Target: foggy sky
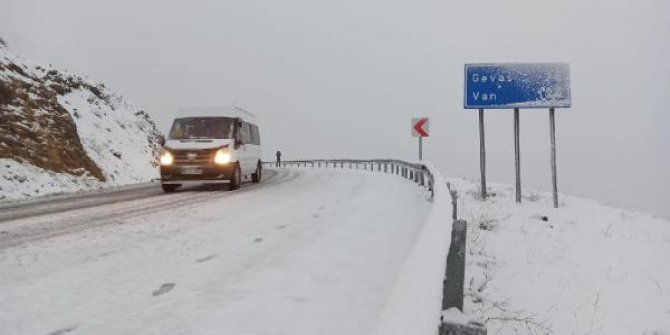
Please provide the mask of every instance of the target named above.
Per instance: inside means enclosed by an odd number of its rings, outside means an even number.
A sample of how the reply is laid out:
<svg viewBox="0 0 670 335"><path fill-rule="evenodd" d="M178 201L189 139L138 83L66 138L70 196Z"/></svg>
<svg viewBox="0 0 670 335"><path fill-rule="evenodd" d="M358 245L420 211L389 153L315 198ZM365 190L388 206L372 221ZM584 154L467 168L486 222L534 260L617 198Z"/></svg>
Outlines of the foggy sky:
<svg viewBox="0 0 670 335"><path fill-rule="evenodd" d="M417 116L430 116L431 137L424 141L424 158L435 163L446 176L479 177L479 159L476 111L463 111L463 64L475 62L570 62L573 108L557 112L558 178L560 192L597 199L613 206L649 211L670 218L670 118L666 106L670 89L670 5L665 0L449 1L330 0L182 1L0 0L0 34L13 50L31 59L43 61L98 79L146 109L165 131L174 114L181 106L209 106L237 104L259 114L266 160L279 148L286 159L309 158L417 158L417 140L410 137L410 118ZM521 153L523 186L550 190L548 112L539 110L521 111ZM491 111L486 114L488 181L514 183L512 111Z"/></svg>

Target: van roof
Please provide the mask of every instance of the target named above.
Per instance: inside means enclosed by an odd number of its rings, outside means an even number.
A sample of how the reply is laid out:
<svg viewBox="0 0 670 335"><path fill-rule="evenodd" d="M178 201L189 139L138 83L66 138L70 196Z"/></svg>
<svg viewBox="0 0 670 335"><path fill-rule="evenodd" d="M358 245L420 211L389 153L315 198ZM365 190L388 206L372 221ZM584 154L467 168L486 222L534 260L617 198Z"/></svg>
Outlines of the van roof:
<svg viewBox="0 0 670 335"><path fill-rule="evenodd" d="M244 120L252 122L256 122L258 116L242 108L235 106L229 106L221 107L211 106L209 107L183 107L179 109L176 116L177 118L188 117L238 117Z"/></svg>

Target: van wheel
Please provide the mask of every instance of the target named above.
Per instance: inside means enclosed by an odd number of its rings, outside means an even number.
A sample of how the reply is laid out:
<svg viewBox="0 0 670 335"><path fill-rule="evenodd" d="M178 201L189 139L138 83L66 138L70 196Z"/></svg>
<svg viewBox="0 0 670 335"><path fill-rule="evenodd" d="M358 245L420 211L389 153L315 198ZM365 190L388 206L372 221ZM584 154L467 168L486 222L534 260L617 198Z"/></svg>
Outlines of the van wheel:
<svg viewBox="0 0 670 335"><path fill-rule="evenodd" d="M176 184L161 184L162 190L166 193L171 193L181 186L182 185Z"/></svg>
<svg viewBox="0 0 670 335"><path fill-rule="evenodd" d="M239 165L236 165L232 176L231 177L229 185L229 189L230 191L239 189L241 184L241 171Z"/></svg>
<svg viewBox="0 0 670 335"><path fill-rule="evenodd" d="M257 165L257 167L256 172L252 174L252 182L254 183L258 183L261 181L262 173L262 166L260 162Z"/></svg>

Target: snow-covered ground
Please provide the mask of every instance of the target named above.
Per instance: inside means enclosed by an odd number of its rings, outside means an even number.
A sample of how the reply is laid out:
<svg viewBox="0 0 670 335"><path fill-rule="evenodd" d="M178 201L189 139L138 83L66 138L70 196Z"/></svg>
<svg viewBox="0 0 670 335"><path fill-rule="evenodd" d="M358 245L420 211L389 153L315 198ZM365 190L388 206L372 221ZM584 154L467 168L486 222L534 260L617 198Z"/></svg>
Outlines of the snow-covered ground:
<svg viewBox="0 0 670 335"><path fill-rule="evenodd" d="M278 169L267 173L268 178L259 185L247 185L235 192L216 191L180 192L61 213L0 222L0 334L369 334L377 328L381 318L389 320L389 311L397 308L390 296L403 299L403 285L411 276L401 273L417 262L409 260L422 254L415 242L431 238L426 231L434 214L429 192L409 181L393 175L366 171L303 169ZM440 276L429 282L441 283ZM430 297L439 303L440 296Z"/></svg>
<svg viewBox="0 0 670 335"><path fill-rule="evenodd" d="M468 220L468 244L465 310L487 323L489 334L670 334L670 222L649 215L603 206L594 201L562 196L560 209L553 209L550 194L526 190L522 205L515 204L513 186L489 185L494 195L485 202L478 201L478 183L453 178L451 183L459 193L459 217Z"/></svg>

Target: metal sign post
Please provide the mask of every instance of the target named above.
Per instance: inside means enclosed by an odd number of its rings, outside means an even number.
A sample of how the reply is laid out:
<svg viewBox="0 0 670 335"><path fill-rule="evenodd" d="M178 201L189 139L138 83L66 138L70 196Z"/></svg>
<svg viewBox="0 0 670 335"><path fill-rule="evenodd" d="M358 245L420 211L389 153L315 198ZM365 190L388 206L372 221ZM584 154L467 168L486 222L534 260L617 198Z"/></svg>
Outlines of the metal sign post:
<svg viewBox="0 0 670 335"><path fill-rule="evenodd" d="M422 138L424 137L420 137L418 138L419 148L419 161L422 161Z"/></svg>
<svg viewBox="0 0 670 335"><path fill-rule="evenodd" d="M516 192L516 202L521 204L521 197L522 193L521 188L520 158L520 146L519 113L519 109L515 107L514 112L514 139L515 161L515 166L516 188L515 186Z"/></svg>
<svg viewBox="0 0 670 335"><path fill-rule="evenodd" d="M423 117L425 118L414 118L411 120L412 136L414 137L418 137L419 151L418 158L419 156L419 161L422 161L423 154L422 153L422 137L429 137L429 118Z"/></svg>
<svg viewBox="0 0 670 335"><path fill-rule="evenodd" d="M558 200L557 179L556 156L556 151L555 128L555 123L554 108L550 108L549 112L550 126L551 157L552 182L553 190L553 202L554 208L558 208Z"/></svg>
<svg viewBox="0 0 670 335"><path fill-rule="evenodd" d="M481 184L481 196L484 201L487 198L486 183L486 170L485 143L484 120L484 109L479 109L479 124L480 146L480 162Z"/></svg>
<svg viewBox="0 0 670 335"><path fill-rule="evenodd" d="M571 104L570 73L568 64L558 63L505 63L501 64L465 64L465 78L464 109L479 109L481 190L482 198L486 200L485 151L484 124L483 109L514 109L514 138L516 193L516 202L521 203L522 197L520 163L520 138L519 109L536 109L549 108L551 145L551 159L553 198L554 207L558 208L555 136L555 108L569 108Z"/></svg>

